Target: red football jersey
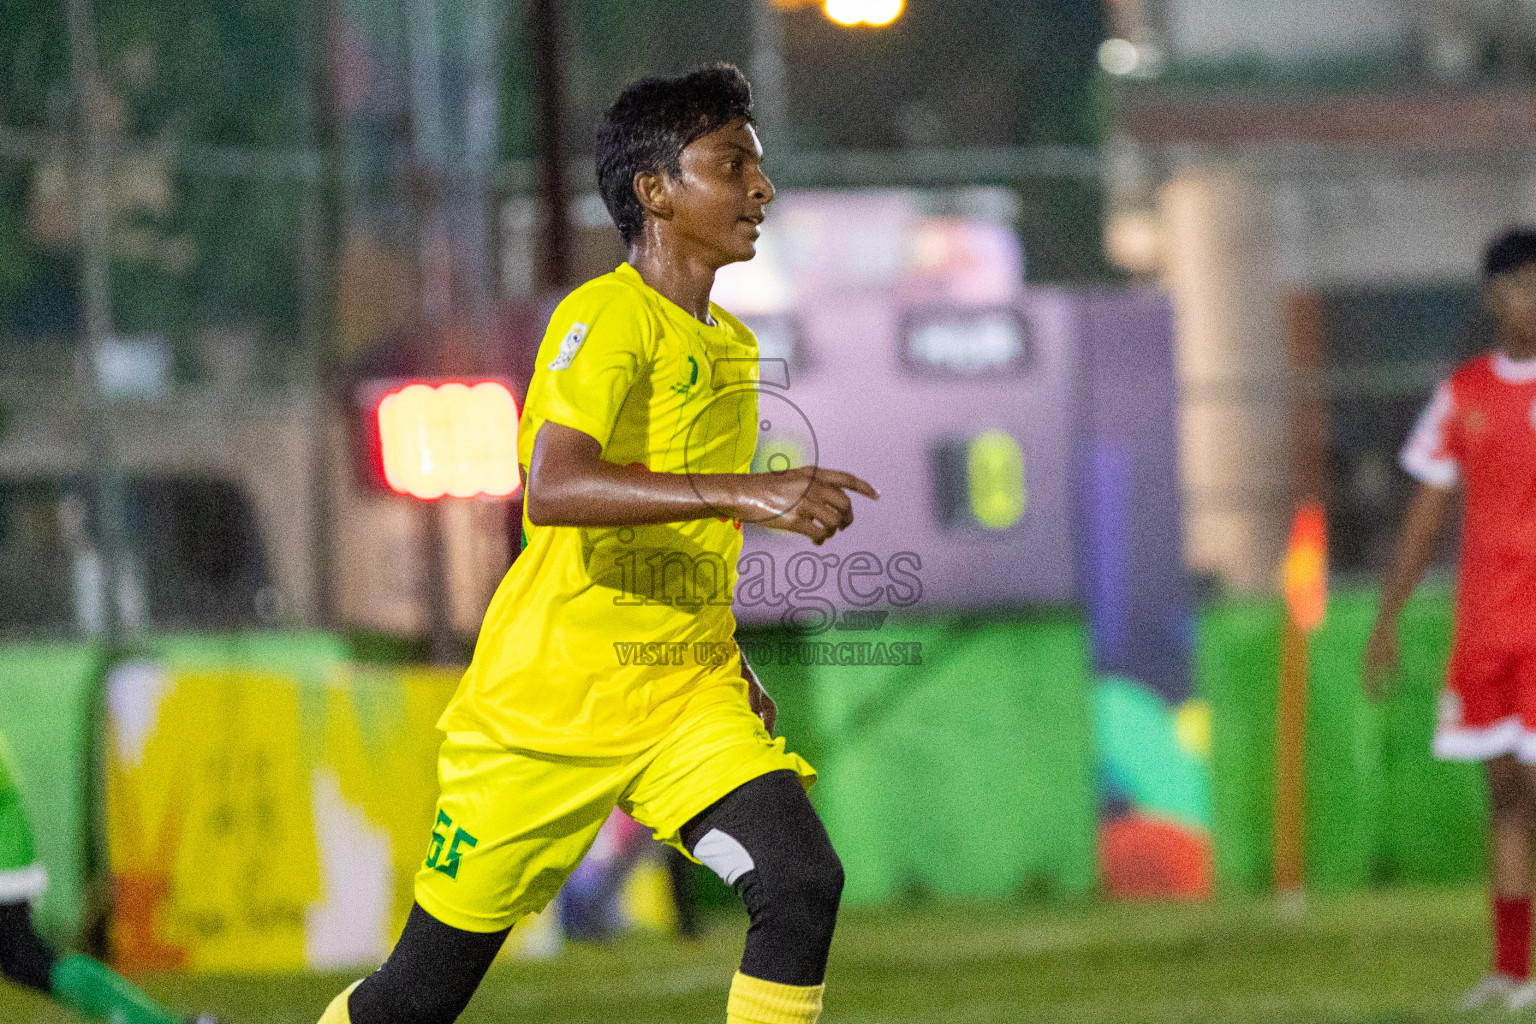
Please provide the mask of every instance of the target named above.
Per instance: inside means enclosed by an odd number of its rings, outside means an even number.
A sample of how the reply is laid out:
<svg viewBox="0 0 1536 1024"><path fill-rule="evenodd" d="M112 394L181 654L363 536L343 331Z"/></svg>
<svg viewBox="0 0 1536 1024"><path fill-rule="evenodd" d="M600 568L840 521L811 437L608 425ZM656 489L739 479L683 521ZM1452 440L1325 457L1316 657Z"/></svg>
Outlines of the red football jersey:
<svg viewBox="0 0 1536 1024"><path fill-rule="evenodd" d="M1428 485L1447 488L1462 484L1466 496L1458 593L1456 640L1458 645L1488 645L1501 650L1536 650L1536 359L1517 362L1500 352L1465 362L1437 391L1402 452L1401 465L1411 476Z"/></svg>

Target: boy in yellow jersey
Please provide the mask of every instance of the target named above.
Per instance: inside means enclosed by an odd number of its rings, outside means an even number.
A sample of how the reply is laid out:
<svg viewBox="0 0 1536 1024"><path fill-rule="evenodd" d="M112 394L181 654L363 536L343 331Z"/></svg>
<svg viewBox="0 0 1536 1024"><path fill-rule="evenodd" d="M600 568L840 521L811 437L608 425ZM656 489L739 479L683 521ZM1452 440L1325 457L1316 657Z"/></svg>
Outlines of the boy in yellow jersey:
<svg viewBox="0 0 1536 1024"><path fill-rule="evenodd" d="M820 1016L823 977L843 881L841 864L804 792L815 771L771 734L775 707L735 648L731 602L743 520L802 534L817 544L853 522L850 490L875 498L873 487L849 474L815 467L751 474L757 428L755 338L737 319L708 301L717 268L753 257L764 210L774 197L752 122L749 85L734 67L718 65L673 80L649 79L629 85L609 111L597 147L599 189L631 252L628 264L575 290L555 311L537 358L520 429L520 458L525 474L525 547L490 604L471 666L442 719L441 798L413 909L399 943L381 969L332 1001L322 1024L450 1024L461 1013L515 920L546 905L581 859L615 805L721 875L747 903L751 924L726 1011L729 1024L810 1024Z"/></svg>

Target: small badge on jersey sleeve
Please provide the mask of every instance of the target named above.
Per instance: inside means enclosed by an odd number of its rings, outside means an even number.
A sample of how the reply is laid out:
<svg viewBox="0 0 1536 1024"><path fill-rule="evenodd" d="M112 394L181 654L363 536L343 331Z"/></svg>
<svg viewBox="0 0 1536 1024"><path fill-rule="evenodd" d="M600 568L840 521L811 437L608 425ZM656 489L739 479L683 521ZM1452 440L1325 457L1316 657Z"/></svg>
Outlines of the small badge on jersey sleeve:
<svg viewBox="0 0 1536 1024"><path fill-rule="evenodd" d="M561 342L558 353L553 360L549 363L547 368L552 371L562 370L570 366L577 352L583 343L588 331L588 324L578 322L573 324Z"/></svg>

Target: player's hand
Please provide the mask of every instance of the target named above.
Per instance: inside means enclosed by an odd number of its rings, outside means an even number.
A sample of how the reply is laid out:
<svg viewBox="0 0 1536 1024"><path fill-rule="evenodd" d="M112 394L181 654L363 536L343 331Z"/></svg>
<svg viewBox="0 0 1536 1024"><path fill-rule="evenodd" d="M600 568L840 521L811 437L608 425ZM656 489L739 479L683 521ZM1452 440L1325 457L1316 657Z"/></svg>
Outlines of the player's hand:
<svg viewBox="0 0 1536 1024"><path fill-rule="evenodd" d="M781 471L750 474L744 478L737 519L770 528L804 535L818 545L853 523L854 517L850 492L856 492L872 499L878 499L879 494L871 484L849 473L815 466L807 466Z"/></svg>
<svg viewBox="0 0 1536 1024"><path fill-rule="evenodd" d="M748 692L749 704L753 712L762 720L765 727L771 737L776 722L777 712L776 704L754 676L748 680Z"/></svg>
<svg viewBox="0 0 1536 1024"><path fill-rule="evenodd" d="M1366 696L1374 700L1383 695L1397 671L1399 663L1399 643L1396 623L1385 620L1378 620L1371 633L1366 645L1363 668L1363 682Z"/></svg>

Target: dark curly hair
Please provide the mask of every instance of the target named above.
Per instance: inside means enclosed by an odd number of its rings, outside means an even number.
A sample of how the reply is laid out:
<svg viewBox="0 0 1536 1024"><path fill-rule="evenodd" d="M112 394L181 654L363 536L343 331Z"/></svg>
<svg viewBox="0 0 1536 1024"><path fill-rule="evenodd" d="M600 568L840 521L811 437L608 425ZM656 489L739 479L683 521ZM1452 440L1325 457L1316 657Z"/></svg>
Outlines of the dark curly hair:
<svg viewBox="0 0 1536 1024"><path fill-rule="evenodd" d="M596 161L599 190L607 209L627 245L632 243L642 230L644 213L633 186L635 176L644 172L679 175L681 153L692 141L741 119L752 122L750 85L738 67L725 63L715 63L676 78L645 78L627 85L606 114L596 145Z"/></svg>
<svg viewBox="0 0 1536 1024"><path fill-rule="evenodd" d="M1536 263L1536 230L1521 227L1509 229L1489 243L1484 255L1484 277L1488 279L1518 270L1527 264Z"/></svg>

